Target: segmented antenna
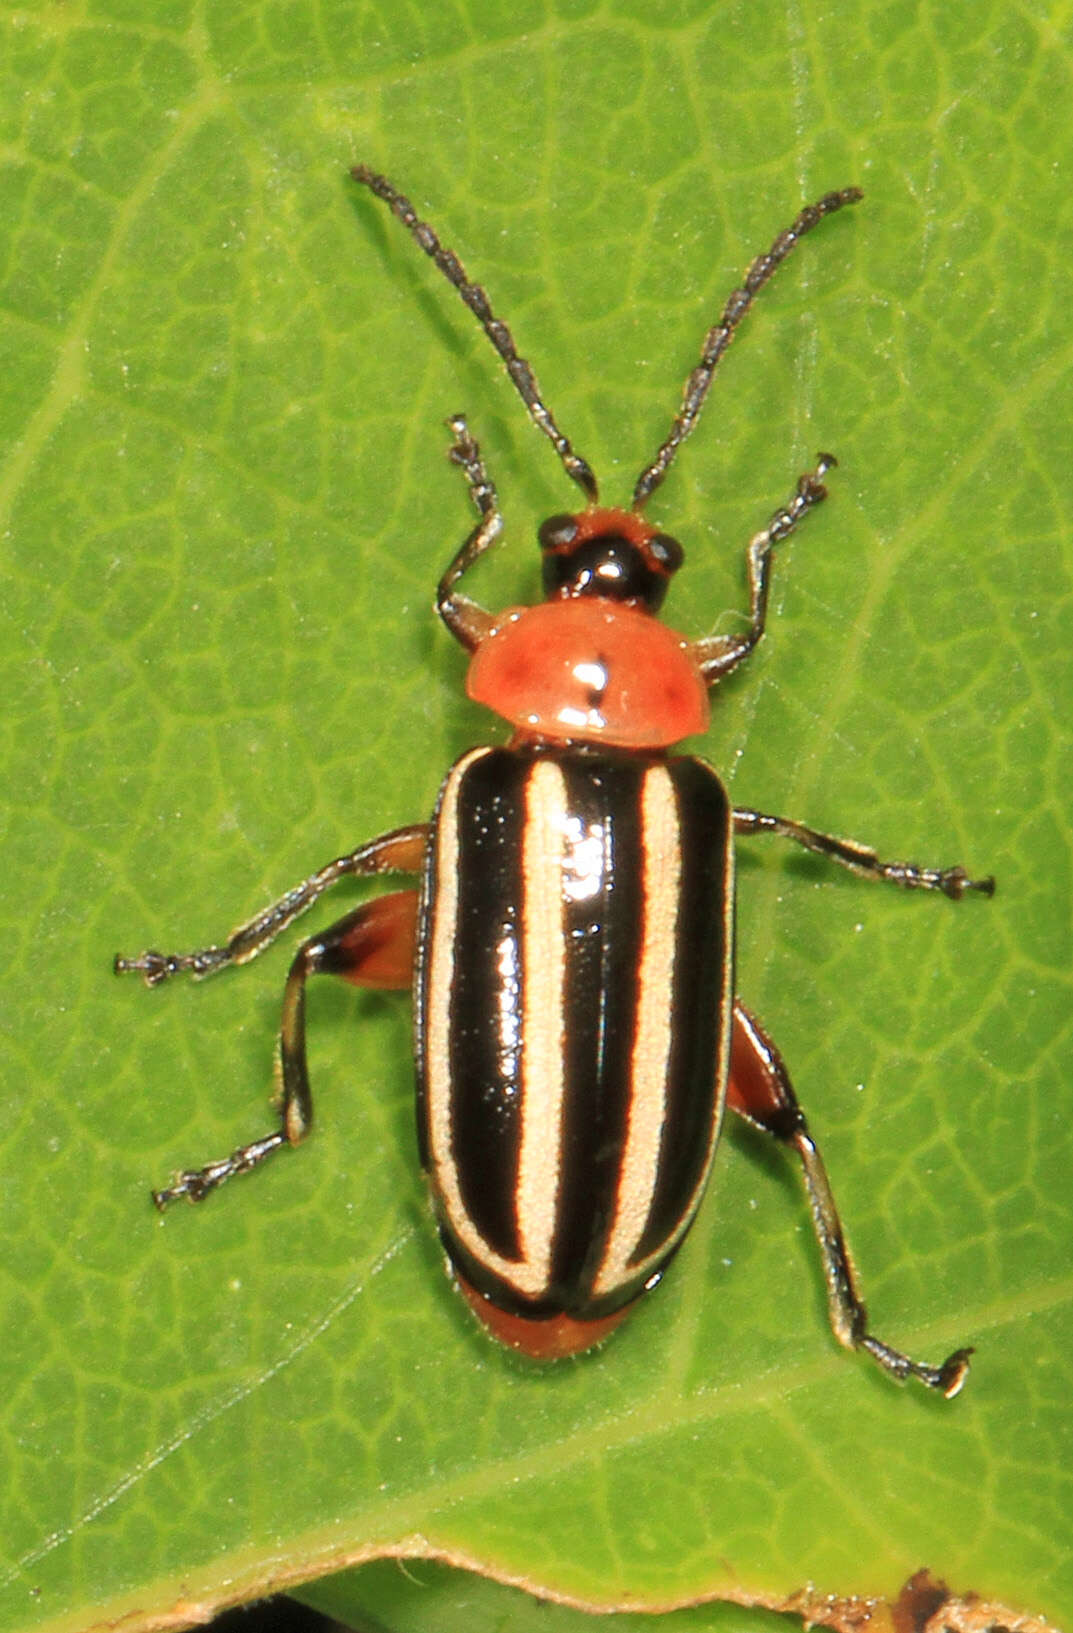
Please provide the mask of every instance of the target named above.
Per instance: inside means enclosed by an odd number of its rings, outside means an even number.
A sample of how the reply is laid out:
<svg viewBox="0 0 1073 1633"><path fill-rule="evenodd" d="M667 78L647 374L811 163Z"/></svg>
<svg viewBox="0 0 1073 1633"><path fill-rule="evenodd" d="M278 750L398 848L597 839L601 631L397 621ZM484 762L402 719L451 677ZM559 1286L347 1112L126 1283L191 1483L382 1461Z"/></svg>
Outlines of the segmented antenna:
<svg viewBox="0 0 1073 1633"><path fill-rule="evenodd" d="M864 196L858 187L849 187L826 195L815 203L802 209L791 226L778 235L767 252L754 260L746 273L742 286L734 290L727 301L719 321L705 336L699 363L687 380L680 408L668 436L650 465L641 473L634 490L633 509L640 509L662 481L680 446L693 429L705 401L716 367L727 348L739 323L749 309L755 296L802 237L814 228L822 218L860 200Z"/></svg>
<svg viewBox="0 0 1073 1633"><path fill-rule="evenodd" d="M484 287L470 281L464 267L456 255L442 244L433 228L419 218L410 201L384 177L364 165L357 165L350 171L354 180L367 187L387 204L422 249L457 290L465 305L474 313L501 359L533 422L552 442L568 475L580 486L592 504L599 498L596 478L587 461L575 452L570 442L561 432L541 396L539 386L530 364L519 355L509 328L494 316Z"/></svg>

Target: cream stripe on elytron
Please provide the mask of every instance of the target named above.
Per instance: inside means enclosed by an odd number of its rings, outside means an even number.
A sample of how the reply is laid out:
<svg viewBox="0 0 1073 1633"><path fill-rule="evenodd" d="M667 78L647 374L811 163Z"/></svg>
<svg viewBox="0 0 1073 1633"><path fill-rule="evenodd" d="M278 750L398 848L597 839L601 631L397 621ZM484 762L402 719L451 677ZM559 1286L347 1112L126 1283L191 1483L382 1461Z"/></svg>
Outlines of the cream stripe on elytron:
<svg viewBox="0 0 1073 1633"><path fill-rule="evenodd" d="M563 876L568 818L566 781L560 767L551 760L535 759L527 783L522 848L522 986L521 1135L516 1196L516 1216L526 1281L534 1293L544 1289L550 1276L560 1184L562 1125L565 1085L564 1072L566 941L564 934Z"/></svg>
<svg viewBox="0 0 1073 1633"><path fill-rule="evenodd" d="M522 1261L511 1260L494 1250L474 1224L463 1201L452 1145L452 1115L450 1041L450 1000L458 923L458 787L469 768L492 751L481 747L464 756L450 771L441 800L436 837L436 897L431 934L426 1027L427 1110L430 1160L437 1189L453 1233L468 1252L496 1276L522 1294L535 1297L542 1294L549 1257L535 1264L529 1256L529 1238L522 1226L522 1214L528 1210L530 1236L541 1211L539 1198L518 1205ZM546 1150L546 1137L540 1133L544 1119L536 1118L527 1133L524 1089L521 1109L522 1139L520 1187L546 1183L541 1147ZM557 957L562 966L561 891L554 891ZM523 847L523 874L535 864L536 843L529 839ZM560 783L558 805L565 805L561 776L555 767L545 766ZM553 1185L547 1203L553 1214L557 1187ZM553 1030L557 1058L560 1038L558 1029ZM533 888L536 898L546 898L548 892ZM559 1013L563 1008L559 975ZM525 821L527 834L530 825L528 809ZM558 1071L561 1104L561 1062ZM533 1028L540 1035L542 1023Z"/></svg>
<svg viewBox="0 0 1073 1633"><path fill-rule="evenodd" d="M667 1253L685 1234L701 1201L708 1179L720 1135L725 1105L732 1027L732 1013L734 998L734 870L733 823L732 815L728 811L728 825L724 861L723 958L722 963L723 983L720 997L719 1052L715 1070L715 1083L718 1099L713 1108L708 1149L691 1197L683 1206L680 1225L665 1244L642 1265L632 1267L635 1273L656 1260L666 1258Z"/></svg>
<svg viewBox="0 0 1073 1633"><path fill-rule="evenodd" d="M439 1193L452 1226L476 1254L484 1251L482 1239L475 1232L466 1230L467 1216L460 1191L452 1150L452 1114L450 1040L450 1006L458 912L458 847L457 788L464 771L490 750L476 749L453 765L442 792L435 834L435 896L432 909L427 984L425 1030L426 1110L430 1161Z"/></svg>
<svg viewBox="0 0 1073 1633"><path fill-rule="evenodd" d="M672 1005L667 976L674 971L681 874L680 826L675 788L665 767L659 766L646 771L641 791L642 845L642 937L636 983L634 1038L631 1054L629 1109L613 1221L593 1290L598 1295L611 1291L633 1272L631 1260L647 1224L658 1171L666 1109L666 1093L672 1030Z"/></svg>

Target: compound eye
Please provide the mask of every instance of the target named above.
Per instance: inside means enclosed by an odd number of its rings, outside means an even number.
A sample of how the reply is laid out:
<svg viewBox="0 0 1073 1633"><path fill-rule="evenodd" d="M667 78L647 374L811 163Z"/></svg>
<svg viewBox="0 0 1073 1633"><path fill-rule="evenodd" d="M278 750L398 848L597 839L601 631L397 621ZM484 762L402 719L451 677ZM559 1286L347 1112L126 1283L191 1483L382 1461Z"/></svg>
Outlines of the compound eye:
<svg viewBox="0 0 1073 1633"><path fill-rule="evenodd" d="M647 540L647 550L655 567L668 576L677 571L684 562L684 550L678 540L671 536L656 533Z"/></svg>
<svg viewBox="0 0 1073 1633"><path fill-rule="evenodd" d="M560 553L569 549L575 541L578 533L578 521L576 516L565 514L558 514L546 519L538 528L538 538L542 550L554 553Z"/></svg>

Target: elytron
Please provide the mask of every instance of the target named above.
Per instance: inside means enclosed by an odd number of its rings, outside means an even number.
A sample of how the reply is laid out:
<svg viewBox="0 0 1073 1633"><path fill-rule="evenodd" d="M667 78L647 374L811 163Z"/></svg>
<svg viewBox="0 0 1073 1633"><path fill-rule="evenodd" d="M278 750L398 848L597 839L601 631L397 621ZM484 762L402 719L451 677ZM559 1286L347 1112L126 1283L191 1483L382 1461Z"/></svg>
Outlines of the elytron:
<svg viewBox="0 0 1073 1633"><path fill-rule="evenodd" d="M869 846L733 803L705 761L670 749L708 726L709 690L750 655L765 631L773 553L824 498L833 457L824 453L746 548L750 617L742 633L687 639L655 617L684 550L644 514L701 411L720 360L757 293L808 232L862 196L850 186L809 204L752 264L706 337L665 440L637 479L629 508L603 507L593 470L558 427L530 367L480 286L389 180L360 164L352 177L386 204L479 320L535 426L549 439L584 501L580 511L553 515L539 526L544 601L490 612L458 587L503 529L497 494L464 416L451 417L449 457L461 470L478 519L438 583L437 613L470 656L467 691L512 726L507 744L470 750L446 774L431 820L384 833L329 863L232 933L225 942L190 953L117 957L114 968L156 985L183 971L199 977L253 959L343 877L409 873L420 883L364 903L299 945L286 980L279 1045L279 1126L220 1160L180 1173L153 1197L159 1209L182 1197L195 1202L309 1133L313 1112L305 1045L305 985L312 974L335 974L358 986L414 989L418 1142L450 1268L464 1296L495 1337L537 1358L570 1354L598 1342L663 1275L700 1207L725 1107L798 1153L825 1273L832 1329L842 1346L865 1351L888 1373L955 1396L967 1375L971 1350L961 1347L936 1366L913 1359L871 1333L825 1168L776 1046L733 989L734 841L750 835L780 836L862 876L951 897L994 891L993 879L881 859Z"/></svg>

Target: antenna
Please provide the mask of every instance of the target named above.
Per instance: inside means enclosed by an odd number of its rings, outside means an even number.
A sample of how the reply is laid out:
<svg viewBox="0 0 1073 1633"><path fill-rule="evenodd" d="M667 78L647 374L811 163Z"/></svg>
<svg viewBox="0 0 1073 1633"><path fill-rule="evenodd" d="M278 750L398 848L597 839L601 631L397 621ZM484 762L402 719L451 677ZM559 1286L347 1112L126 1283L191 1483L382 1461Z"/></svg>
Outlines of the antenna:
<svg viewBox="0 0 1073 1633"><path fill-rule="evenodd" d="M680 446L693 429L703 406L715 371L741 320L748 311L755 296L803 236L814 228L822 218L860 200L864 196L858 187L850 187L825 195L815 203L802 209L790 227L779 234L768 251L755 259L746 272L743 285L732 292L716 325L708 331L703 344L700 361L687 380L680 407L669 434L651 464L641 473L634 490L633 508L639 511L662 481Z"/></svg>
<svg viewBox="0 0 1073 1633"><path fill-rule="evenodd" d="M513 337L507 325L494 316L484 287L470 281L464 267L456 255L442 244L434 229L419 218L410 201L384 177L363 164L351 169L353 179L366 187L387 204L422 249L457 290L465 305L473 312L504 363L509 377L521 398L533 422L552 442L568 475L581 487L590 503L597 503L598 493L596 478L587 461L575 452L570 442L561 432L541 396L539 385L530 364L518 354Z"/></svg>

